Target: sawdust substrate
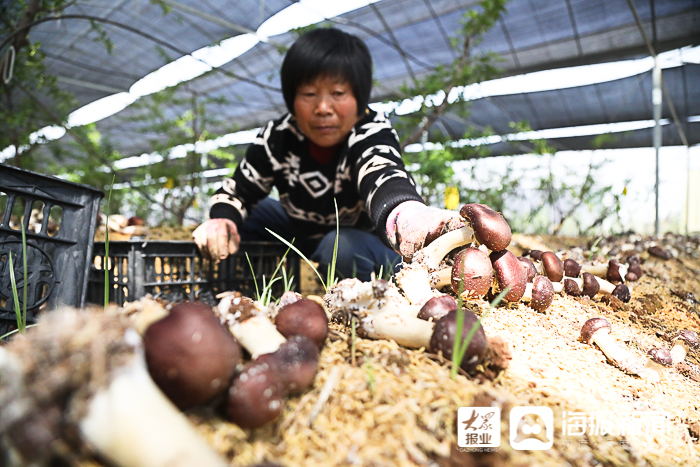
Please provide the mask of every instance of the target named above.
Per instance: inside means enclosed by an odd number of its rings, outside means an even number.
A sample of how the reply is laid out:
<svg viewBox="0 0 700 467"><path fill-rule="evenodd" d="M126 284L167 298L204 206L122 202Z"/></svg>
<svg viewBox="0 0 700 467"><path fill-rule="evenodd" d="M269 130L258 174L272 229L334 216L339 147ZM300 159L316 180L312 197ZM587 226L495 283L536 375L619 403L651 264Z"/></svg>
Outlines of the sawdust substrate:
<svg viewBox="0 0 700 467"><path fill-rule="evenodd" d="M386 466L404 465L589 466L700 466L700 448L697 439L700 422L700 383L669 369L657 383L624 374L610 364L598 348L578 341L581 325L590 317L603 316L610 321L617 341L642 358L651 347L669 346L668 337L678 329L700 330L697 303L683 299L683 292L700 292L700 261L695 257L683 257L664 261L643 254L645 275L635 284L629 304L558 296L546 313L539 313L522 304L501 306L482 318L487 336L500 336L509 341L513 357L509 368L491 380L481 375L470 378L460 375L451 380L448 364L441 364L423 350L407 350L390 341L355 339L354 364L351 353L353 339L338 325L334 325L331 337L321 355L320 368L314 387L305 394L289 398L283 416L273 425L254 430L243 430L219 418L190 413L190 419L233 466L245 466L267 461L286 466L324 466L347 465ZM565 436L563 429L564 413L600 414L629 413L637 414L667 412L669 428L649 434L604 435ZM458 407L496 406L502 409L500 450L488 453L461 452L456 446L456 419ZM554 448L544 451L518 451L510 447L508 413L515 406L546 406L554 409ZM318 411L319 397L330 378L331 395ZM529 241L548 247L547 239L529 237ZM576 245L570 238L564 246L554 242L552 248ZM522 253L523 244L514 243L514 253ZM698 355L688 355L689 362L698 364ZM484 302L476 308L487 309Z"/></svg>

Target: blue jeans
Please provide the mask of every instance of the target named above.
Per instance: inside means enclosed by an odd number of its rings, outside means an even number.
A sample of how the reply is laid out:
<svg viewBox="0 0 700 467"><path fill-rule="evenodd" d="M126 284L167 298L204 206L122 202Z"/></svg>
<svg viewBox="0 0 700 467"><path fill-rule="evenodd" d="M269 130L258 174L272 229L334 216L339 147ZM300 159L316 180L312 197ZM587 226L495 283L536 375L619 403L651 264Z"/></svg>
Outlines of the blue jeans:
<svg viewBox="0 0 700 467"><path fill-rule="evenodd" d="M325 235L320 241L308 238L293 229L289 216L278 201L268 197L263 200L249 214L242 226L240 234L242 241L279 241L265 229L269 229L290 242L294 239L294 245L309 259L319 263L319 272L323 275L332 261L336 232L334 230ZM336 264L336 273L340 278L354 277L367 282L372 272L386 274L396 272L401 259L399 254L385 245L381 240L372 233L352 228L340 228Z"/></svg>

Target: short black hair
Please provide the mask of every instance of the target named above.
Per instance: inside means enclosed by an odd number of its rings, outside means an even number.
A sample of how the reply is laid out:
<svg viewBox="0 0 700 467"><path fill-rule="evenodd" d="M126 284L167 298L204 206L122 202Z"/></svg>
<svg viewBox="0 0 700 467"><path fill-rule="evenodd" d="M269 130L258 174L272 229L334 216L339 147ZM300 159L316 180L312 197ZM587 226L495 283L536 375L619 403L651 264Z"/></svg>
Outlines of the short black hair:
<svg viewBox="0 0 700 467"><path fill-rule="evenodd" d="M298 87L324 75L345 79L350 84L357 103L358 115L364 114L369 102L372 84L372 59L366 44L358 37L334 28L318 28L304 34L299 37L287 52L281 67L281 80L283 97L290 113L294 114L294 103Z"/></svg>

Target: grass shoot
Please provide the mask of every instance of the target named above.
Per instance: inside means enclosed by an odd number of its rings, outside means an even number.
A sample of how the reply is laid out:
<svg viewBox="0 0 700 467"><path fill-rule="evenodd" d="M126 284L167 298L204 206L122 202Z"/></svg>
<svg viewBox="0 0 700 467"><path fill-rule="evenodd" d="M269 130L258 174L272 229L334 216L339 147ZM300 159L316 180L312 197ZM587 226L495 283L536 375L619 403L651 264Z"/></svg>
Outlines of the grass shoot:
<svg viewBox="0 0 700 467"><path fill-rule="evenodd" d="M468 332L463 342L462 337L464 330L464 311L462 307L462 294L464 290L464 280L461 280L459 284L458 303L456 313L456 331L452 356L451 379L456 379L457 373L471 340L481 324L482 320L500 303L510 290L510 286L506 287L490 304L489 308L479 317L477 321Z"/></svg>

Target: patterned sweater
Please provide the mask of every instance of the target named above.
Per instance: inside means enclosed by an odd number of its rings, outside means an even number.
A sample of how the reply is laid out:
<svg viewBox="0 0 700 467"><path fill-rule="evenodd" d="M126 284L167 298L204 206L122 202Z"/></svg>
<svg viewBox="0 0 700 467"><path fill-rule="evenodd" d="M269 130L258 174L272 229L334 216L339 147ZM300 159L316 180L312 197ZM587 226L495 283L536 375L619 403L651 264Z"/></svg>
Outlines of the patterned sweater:
<svg viewBox="0 0 700 467"><path fill-rule="evenodd" d="M210 218L230 218L239 228L250 210L269 193L273 186L277 188L282 206L288 214L296 231L317 239L335 228L335 215L334 198L337 200L339 225L372 231L388 245L384 226L389 213L400 203L409 200L423 201L417 192L414 181L405 168L400 152L398 136L388 120L381 114L371 110L353 126L353 130L328 164L318 163L309 153L309 142L298 128L291 115L287 114L263 127L231 178L226 179L210 201Z"/></svg>

